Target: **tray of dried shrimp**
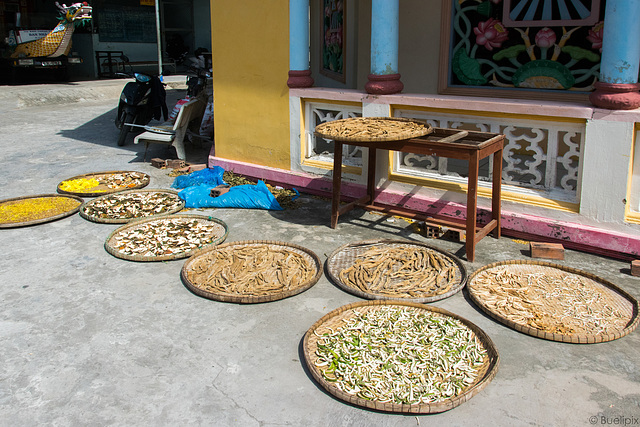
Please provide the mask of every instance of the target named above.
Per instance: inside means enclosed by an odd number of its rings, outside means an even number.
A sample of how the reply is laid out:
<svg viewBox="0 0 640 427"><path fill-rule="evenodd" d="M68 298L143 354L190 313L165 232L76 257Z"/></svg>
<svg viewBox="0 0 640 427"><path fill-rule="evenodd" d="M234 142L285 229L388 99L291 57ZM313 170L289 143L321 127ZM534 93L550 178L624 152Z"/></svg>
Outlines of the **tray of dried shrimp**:
<svg viewBox="0 0 640 427"><path fill-rule="evenodd" d="M125 190L139 189L148 185L150 181L150 176L145 173L134 171L107 171L101 172L91 173L75 176L60 182L57 188L58 193L76 195L82 197L93 197L118 192Z"/></svg>
<svg viewBox="0 0 640 427"><path fill-rule="evenodd" d="M129 190L102 196L85 202L80 209L80 216L90 221L101 223L126 223L136 219L148 217L156 215L177 213L184 208L185 202L178 196L178 192L172 190L148 189L140 189L138 190Z"/></svg>
<svg viewBox="0 0 640 427"><path fill-rule="evenodd" d="M593 274L573 268L546 262L513 260L490 264L479 269L470 276L467 287L471 300L494 319L520 332L544 339L570 343L596 343L614 340L630 333L638 326L638 302L630 295L610 282Z"/></svg>
<svg viewBox="0 0 640 427"><path fill-rule="evenodd" d="M185 262L181 274L184 283L192 292L203 297L218 301L240 303L258 303L274 301L298 294L312 287L319 279L322 273L322 265L316 254L310 250L294 244L282 242L257 240L232 242L201 250L195 253Z"/></svg>
<svg viewBox="0 0 640 427"><path fill-rule="evenodd" d="M323 123L315 127L315 135L319 136L328 140L348 141L357 142L380 142L404 140L424 136L434 131L432 126L423 121L413 119L390 117L357 117L331 121Z"/></svg>
<svg viewBox="0 0 640 427"><path fill-rule="evenodd" d="M56 220L75 214L80 208L84 200L74 195L46 194L41 194L39 195L27 196L0 200L0 228L11 228L20 227L44 223Z"/></svg>
<svg viewBox="0 0 640 427"><path fill-rule="evenodd" d="M466 269L460 260L450 253L422 243L402 240L367 240L343 245L331 253L327 260L327 272L332 281L345 291L366 299L398 299L420 303L432 302L446 298L458 292L464 287L467 277Z"/></svg>
<svg viewBox="0 0 640 427"><path fill-rule="evenodd" d="M462 317L439 308L403 301L378 301L352 303L334 310L317 321L306 333L303 340L303 350L305 362L313 377L322 387L337 398L355 405L377 410L406 413L436 413L449 410L467 401L489 384L497 372L499 361L498 352L490 338L479 327Z"/></svg>
<svg viewBox="0 0 640 427"><path fill-rule="evenodd" d="M162 215L136 220L120 227L111 233L105 241L105 249L115 257L133 261L162 261L186 258L190 256L197 250L205 246L222 243L228 235L228 226L221 220L210 216L183 214L174 214L170 215Z"/></svg>

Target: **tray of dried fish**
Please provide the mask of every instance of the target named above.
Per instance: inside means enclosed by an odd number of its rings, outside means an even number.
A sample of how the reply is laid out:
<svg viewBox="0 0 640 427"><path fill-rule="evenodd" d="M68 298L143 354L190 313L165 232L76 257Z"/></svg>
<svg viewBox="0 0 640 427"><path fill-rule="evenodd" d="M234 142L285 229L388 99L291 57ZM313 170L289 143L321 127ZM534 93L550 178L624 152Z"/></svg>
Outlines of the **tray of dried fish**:
<svg viewBox="0 0 640 427"><path fill-rule="evenodd" d="M470 276L467 287L471 300L494 319L518 331L544 339L570 343L596 343L614 340L630 333L638 326L638 301L626 292L608 281L593 274L569 267L546 262L513 260L490 264L476 271Z"/></svg>
<svg viewBox="0 0 640 427"><path fill-rule="evenodd" d="M93 197L128 190L139 189L148 185L150 181L150 176L145 173L134 171L105 171L75 176L60 182L57 188L58 193L75 195L83 197Z"/></svg>
<svg viewBox="0 0 640 427"><path fill-rule="evenodd" d="M466 269L460 260L452 254L429 245L418 242L385 239L362 241L344 245L332 252L327 259L327 271L330 279L345 291L366 299L400 299L420 303L432 302L446 298L458 292L464 287L467 277Z"/></svg>
<svg viewBox="0 0 640 427"><path fill-rule="evenodd" d="M38 195L28 196L0 200L0 228L13 228L49 222L75 214L81 207L83 200L79 197L71 195L49 194L42 194Z"/></svg>
<svg viewBox="0 0 640 427"><path fill-rule="evenodd" d="M105 249L115 257L135 261L164 261L190 257L197 250L206 246L222 243L228 235L228 226L221 220L210 216L183 214L173 214L171 215L161 215L132 221L118 228L109 235L105 242Z"/></svg>
<svg viewBox="0 0 640 427"><path fill-rule="evenodd" d="M181 274L184 284L195 294L218 301L241 303L258 303L278 300L298 294L312 287L322 275L322 265L316 254L308 249L291 243L258 240L233 242L223 244L196 252L185 262Z"/></svg>
<svg viewBox="0 0 640 427"><path fill-rule="evenodd" d="M404 140L424 136L434 131L432 126L420 120L403 118L389 117L357 117L331 121L316 126L314 134L328 140L348 141L357 142L379 142Z"/></svg>
<svg viewBox="0 0 640 427"><path fill-rule="evenodd" d="M326 390L337 398L355 405L377 410L406 413L436 413L450 410L473 397L491 382L498 369L499 355L492 341L479 327L462 317L439 308L403 301L381 301L377 300L349 304L332 311L317 321L306 333L303 340L303 351L305 362L314 379Z"/></svg>
<svg viewBox="0 0 640 427"><path fill-rule="evenodd" d="M178 192L172 190L148 189L140 189L138 190L129 190L102 196L85 202L80 209L80 215L87 220L100 223L126 223L136 219L148 217L156 215L177 213L184 208L185 202L178 196Z"/></svg>

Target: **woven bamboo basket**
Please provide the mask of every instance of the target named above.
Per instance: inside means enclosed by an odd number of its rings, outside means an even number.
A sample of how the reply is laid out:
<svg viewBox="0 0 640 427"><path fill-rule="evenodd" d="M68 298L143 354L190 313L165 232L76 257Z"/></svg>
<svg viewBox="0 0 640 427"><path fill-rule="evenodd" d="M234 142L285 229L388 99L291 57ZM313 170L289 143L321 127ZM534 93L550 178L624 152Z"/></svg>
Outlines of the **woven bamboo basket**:
<svg viewBox="0 0 640 427"><path fill-rule="evenodd" d="M406 140L423 136L433 132L432 126L420 120L412 119L389 117L359 117L330 121L316 126L314 134L328 140L332 140L358 142L380 142Z"/></svg>
<svg viewBox="0 0 640 427"><path fill-rule="evenodd" d="M150 181L150 176L145 173L134 171L107 171L101 172L89 173L72 177L64 180L59 183L57 188L57 192L63 194L69 194L84 197L94 197L119 192L126 190L140 189L148 185ZM62 189L61 186L63 182L78 179L99 179L111 175L127 174L129 173L134 173L144 175L140 183L136 185L111 188L102 183L95 187L91 188L86 191L67 191Z"/></svg>
<svg viewBox="0 0 640 427"><path fill-rule="evenodd" d="M303 350L305 363L315 381L324 389L337 398L351 404L375 410L389 412L423 414L444 412L454 408L469 400L487 386L496 375L499 364L499 355L497 349L488 335L476 325L464 318L440 308L402 301L383 301L377 300L359 302L346 305L334 310L321 318L305 333L303 340ZM400 306L413 307L428 313L434 313L456 319L473 332L487 352L486 356L474 382L468 385L457 395L438 402L414 404L407 404L389 403L366 399L342 391L332 382L325 379L320 370L315 364L318 341L323 332L335 330L344 324L350 318L354 316L354 310L376 310L382 306Z"/></svg>
<svg viewBox="0 0 640 427"><path fill-rule="evenodd" d="M317 255L309 249L290 243L275 241L251 240L225 243L217 246L203 249L193 254L185 263L181 271L181 275L183 282L187 288L197 295L217 301L239 303L259 303L275 301L296 295L309 289L318 281L322 274L322 265ZM313 271L312 276L305 280L295 284L291 283L282 283L282 289L276 289L266 292L255 287L232 291L217 289L205 286L195 278L194 266L203 262L207 262L214 251L249 251L265 249L269 250L290 252L301 256L312 265ZM264 274L265 271L252 270L252 266L244 266L239 272L246 276L253 276L259 272ZM211 261L208 271L215 276L220 277L222 270L217 268L215 262ZM234 277L225 275L227 284L233 287ZM252 280L250 285L257 286L257 281Z"/></svg>
<svg viewBox="0 0 640 427"><path fill-rule="evenodd" d="M356 242L343 245L332 252L327 259L326 263L327 273L330 279L339 287L347 292L366 299L394 300L398 299L418 303L429 303L447 298L457 293L465 286L467 279L467 272L465 267L459 259L451 253L423 243L401 240L380 239ZM390 254L396 249L426 249L427 251L445 258L452 264L455 274L446 286L441 286L431 292L418 291L420 290L418 281L411 291L415 296L408 295L408 290L401 293L388 293L377 292L368 288L366 283L357 283L360 287L353 283L346 283L341 278L342 271L353 266L356 259L371 248L387 248ZM390 280L390 284L394 285L394 280ZM396 283L401 281L395 279Z"/></svg>
<svg viewBox="0 0 640 427"><path fill-rule="evenodd" d="M175 199L178 204L175 208L166 210L167 211L150 215L140 216L128 218L127 217L117 218L106 218L86 213L86 209L107 199L114 196L114 194L107 194L85 202L80 208L79 214L83 218L96 223L103 223L124 224L140 218L147 218L153 216L174 214L184 209L185 201L178 197L178 192L173 190L159 189L139 189L137 190L128 190L115 193L118 196L123 196L132 195L143 193L161 193L169 196Z"/></svg>
<svg viewBox="0 0 640 427"><path fill-rule="evenodd" d="M126 224L113 231L107 238L105 242L105 249L112 255L119 258L132 261L148 262L173 260L186 258L192 255L195 251L208 246L222 243L226 238L228 234L228 226L221 220L213 217L201 215L181 214L173 214L169 215L160 215L148 218L133 221ZM213 224L218 226L219 230L215 235L211 236L211 240L197 248L191 250L181 251L170 254L155 256L134 255L121 252L116 246L116 236L121 233L135 229L148 223L159 222L169 219L192 219L207 224Z"/></svg>
<svg viewBox="0 0 640 427"><path fill-rule="evenodd" d="M3 222L0 218L0 228L14 228L27 226L45 223L57 220L74 214L78 212L83 202L83 199L79 197L71 195L49 194L39 194L41 195L26 196L1 200L0 203L0 207L4 204L11 204L15 202L24 201L32 199L45 198L62 198L71 199L77 202L76 206L63 212L60 212L56 214L31 220L18 222Z"/></svg>
<svg viewBox="0 0 640 427"><path fill-rule="evenodd" d="M491 317L501 323L520 332L540 338L559 342L583 344L606 342L620 338L635 330L640 320L638 316L639 308L638 301L629 294L612 283L593 274L569 267L542 261L513 260L489 264L477 270L468 279L467 289L471 300L481 309ZM516 274L541 274L550 279L558 279L565 283L570 283L570 276L584 284L613 302L611 308L622 314L626 322L623 328L616 328L612 331L600 332L592 329L577 333L558 333L531 326L527 321L510 319L504 311L500 311L485 300L487 290L489 285L479 283L478 278L483 272L498 271L495 269L504 269L508 272ZM557 306L559 310L567 294L559 294L544 300L553 306ZM560 314L548 311L537 315L551 316L557 320ZM497 283L493 282L491 286L500 287Z"/></svg>

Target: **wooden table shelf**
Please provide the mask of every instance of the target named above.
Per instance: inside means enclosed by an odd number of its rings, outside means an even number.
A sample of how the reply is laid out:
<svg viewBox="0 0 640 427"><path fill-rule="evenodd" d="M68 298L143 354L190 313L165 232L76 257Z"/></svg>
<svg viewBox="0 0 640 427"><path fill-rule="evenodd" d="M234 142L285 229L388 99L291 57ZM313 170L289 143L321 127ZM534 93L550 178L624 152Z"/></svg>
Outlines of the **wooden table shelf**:
<svg viewBox="0 0 640 427"><path fill-rule="evenodd" d="M392 215L397 215L425 221L426 223L464 231L466 235L466 254L468 261L475 261L475 244L492 232L495 238L500 238L501 190L501 176L504 135L491 133L441 128L434 128L432 133L421 137L395 141L375 142L366 142L347 140L335 140L333 175L333 186L331 228L337 227L338 217L356 207L360 207L370 211L376 211ZM465 220L441 217L435 217L422 213L408 210L401 207L385 206L375 203L376 192L375 177L376 156L378 149L444 157L468 161L467 207ZM340 208L342 160L343 145L368 147L368 167L366 171L367 190L364 196ZM479 169L479 161L493 155L491 220L483 225L477 222L477 197Z"/></svg>

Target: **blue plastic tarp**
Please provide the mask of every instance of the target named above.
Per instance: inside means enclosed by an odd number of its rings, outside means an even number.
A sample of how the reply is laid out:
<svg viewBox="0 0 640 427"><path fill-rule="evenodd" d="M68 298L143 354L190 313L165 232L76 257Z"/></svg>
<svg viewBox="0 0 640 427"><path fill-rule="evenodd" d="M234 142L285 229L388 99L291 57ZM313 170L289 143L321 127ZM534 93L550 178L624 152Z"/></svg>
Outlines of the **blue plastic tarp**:
<svg viewBox="0 0 640 427"><path fill-rule="evenodd" d="M200 185L207 185L211 187L214 187L225 184L223 180L224 169L218 166L214 166L213 168L207 168L184 175L176 177L171 187L177 189L182 189L193 186Z"/></svg>
<svg viewBox="0 0 640 427"><path fill-rule="evenodd" d="M210 192L215 186L204 184L196 185L188 187L179 192L179 196L185 201L185 208L239 208L256 209L283 210L273 195L262 180L255 185L250 184L231 187L229 191L217 197L211 197Z"/></svg>

